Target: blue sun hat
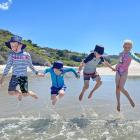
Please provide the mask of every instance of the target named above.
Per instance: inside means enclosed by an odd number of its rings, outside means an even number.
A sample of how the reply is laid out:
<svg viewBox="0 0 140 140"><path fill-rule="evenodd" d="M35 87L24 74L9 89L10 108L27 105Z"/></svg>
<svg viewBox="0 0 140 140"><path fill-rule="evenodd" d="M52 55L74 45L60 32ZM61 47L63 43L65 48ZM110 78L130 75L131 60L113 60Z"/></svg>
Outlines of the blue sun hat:
<svg viewBox="0 0 140 140"><path fill-rule="evenodd" d="M91 51L91 53L97 52L98 54L103 55L104 53L104 47L101 45L96 45L94 50Z"/></svg>
<svg viewBox="0 0 140 140"><path fill-rule="evenodd" d="M53 67L51 68L55 68L61 70L59 71L63 71L63 62L61 61L56 61L53 63Z"/></svg>
<svg viewBox="0 0 140 140"><path fill-rule="evenodd" d="M26 45L22 43L22 37L18 36L14 35L16 36L12 36L10 40L6 42L5 43L6 46L10 49L11 49L11 47L10 43L13 42L17 42L21 44L22 44L22 49L21 47L22 50L26 48Z"/></svg>

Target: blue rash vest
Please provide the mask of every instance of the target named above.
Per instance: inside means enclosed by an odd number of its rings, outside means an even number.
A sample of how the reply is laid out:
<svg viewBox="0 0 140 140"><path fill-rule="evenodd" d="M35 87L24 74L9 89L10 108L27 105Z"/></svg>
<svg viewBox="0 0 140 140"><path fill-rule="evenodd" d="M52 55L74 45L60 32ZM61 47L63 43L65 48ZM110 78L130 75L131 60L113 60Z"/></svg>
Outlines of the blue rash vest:
<svg viewBox="0 0 140 140"><path fill-rule="evenodd" d="M45 70L44 73L45 74L50 73L52 82L52 87L59 88L63 87L65 85L64 80L64 74L68 72L70 72L74 73L77 78L78 76L78 75L74 69L72 68L64 68L61 74L59 75L58 75L54 72L53 68L49 68Z"/></svg>

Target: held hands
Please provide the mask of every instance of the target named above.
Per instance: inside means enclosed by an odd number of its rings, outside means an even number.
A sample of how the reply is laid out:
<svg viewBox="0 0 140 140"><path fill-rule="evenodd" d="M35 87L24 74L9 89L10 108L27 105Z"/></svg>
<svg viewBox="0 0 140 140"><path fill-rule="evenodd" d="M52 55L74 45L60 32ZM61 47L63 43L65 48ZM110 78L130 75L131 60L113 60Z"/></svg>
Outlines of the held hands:
<svg viewBox="0 0 140 140"><path fill-rule="evenodd" d="M45 77L45 74L41 73L36 74L40 77Z"/></svg>
<svg viewBox="0 0 140 140"><path fill-rule="evenodd" d="M116 69L112 67L112 69L111 67L112 71L114 71L115 73Z"/></svg>
<svg viewBox="0 0 140 140"><path fill-rule="evenodd" d="M79 79L80 77L80 72L77 72L77 74L76 78Z"/></svg>

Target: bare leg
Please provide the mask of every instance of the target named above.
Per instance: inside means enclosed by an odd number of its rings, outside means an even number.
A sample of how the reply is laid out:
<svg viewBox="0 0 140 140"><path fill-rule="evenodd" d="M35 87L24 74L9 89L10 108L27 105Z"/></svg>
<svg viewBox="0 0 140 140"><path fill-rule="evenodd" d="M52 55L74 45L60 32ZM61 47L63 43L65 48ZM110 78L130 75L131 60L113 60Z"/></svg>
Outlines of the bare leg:
<svg viewBox="0 0 140 140"><path fill-rule="evenodd" d="M59 93L58 97L59 95L59 99L61 99L63 96L64 98L65 92L64 90L60 90Z"/></svg>
<svg viewBox="0 0 140 140"><path fill-rule="evenodd" d="M119 87L121 92L126 96L130 103L132 107L135 107L135 105L129 94L127 90L126 91L124 87L127 79L128 72L127 74L127 72L125 73L121 76L120 83Z"/></svg>
<svg viewBox="0 0 140 140"><path fill-rule="evenodd" d="M18 94L18 100L21 101L22 99L22 93L20 91L16 90L16 91Z"/></svg>
<svg viewBox="0 0 140 140"><path fill-rule="evenodd" d="M117 105L117 111L120 112L120 91L119 87L116 87L116 93Z"/></svg>
<svg viewBox="0 0 140 140"><path fill-rule="evenodd" d="M135 104L127 91L126 89L125 91L124 87L122 90L121 88L121 92L126 96L130 103L132 107L135 107Z"/></svg>
<svg viewBox="0 0 140 140"><path fill-rule="evenodd" d="M85 92L89 87L89 80L85 80L84 82L84 86L82 90L82 91L79 96L79 100L81 101Z"/></svg>
<svg viewBox="0 0 140 140"><path fill-rule="evenodd" d="M88 97L89 98L91 98L94 92L102 85L102 80L101 82L100 76L96 81L96 83L93 89L90 93Z"/></svg>
<svg viewBox="0 0 140 140"><path fill-rule="evenodd" d="M125 84L127 79L127 73L124 73L121 77L120 75L120 79L118 88L119 92L121 91L127 98L129 101L132 107L135 107L135 105L128 92L126 92L128 91L124 89Z"/></svg>
<svg viewBox="0 0 140 140"><path fill-rule="evenodd" d="M37 94L31 91L30 90L27 94L27 97L29 95L30 96L34 98L34 99L38 99L38 96L36 95Z"/></svg>
<svg viewBox="0 0 140 140"><path fill-rule="evenodd" d="M16 96L20 102L22 99L22 93L20 91L16 90L14 91L8 91L8 94L12 96Z"/></svg>
<svg viewBox="0 0 140 140"><path fill-rule="evenodd" d="M51 95L52 105L55 105L58 99L57 100L57 96L58 95L55 94Z"/></svg>
<svg viewBox="0 0 140 140"><path fill-rule="evenodd" d="M8 94L12 96L18 96L19 92L18 94L18 91L8 91Z"/></svg>
<svg viewBox="0 0 140 140"><path fill-rule="evenodd" d="M120 81L121 77L117 71L116 76L116 80L115 78L116 84L116 93L117 107L117 111L120 112L120 87L119 89Z"/></svg>

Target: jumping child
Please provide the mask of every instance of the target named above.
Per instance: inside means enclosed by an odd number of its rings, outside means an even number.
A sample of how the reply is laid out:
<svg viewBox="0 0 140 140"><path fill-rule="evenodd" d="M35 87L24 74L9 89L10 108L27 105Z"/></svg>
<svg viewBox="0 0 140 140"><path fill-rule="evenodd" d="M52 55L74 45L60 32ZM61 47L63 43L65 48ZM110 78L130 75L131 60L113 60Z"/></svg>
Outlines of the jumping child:
<svg viewBox="0 0 140 140"><path fill-rule="evenodd" d="M52 82L51 93L52 106L53 105L55 105L58 99L59 97L59 99L63 97L65 94L66 86L64 82L64 74L68 73L66 72L71 72L75 74L76 78L79 78L79 76L73 68L63 68L63 62L59 61L55 61L52 67L51 68L47 68L44 72L44 74L40 74L39 75L44 77L45 75L45 74L50 73Z"/></svg>
<svg viewBox="0 0 140 140"><path fill-rule="evenodd" d="M36 99L38 98L36 94L34 92L30 91L28 91L28 82L27 69L28 65L32 71L37 75L38 73L38 71L36 71L32 64L31 55L23 50L26 48L26 45L22 43L22 38L18 36L13 36L9 41L4 44L8 47L8 48L12 50L9 55L8 58L7 64L5 68L2 76L0 80L0 85L2 85L5 77L8 73L11 67L12 67L12 75L11 79L9 83L9 86L8 91L9 95L16 96L18 97L18 100L22 100L22 96L30 96ZM15 88L19 85L20 87L20 91Z"/></svg>
<svg viewBox="0 0 140 140"><path fill-rule="evenodd" d="M120 92L122 92L128 99L132 107L135 107L135 104L131 98L128 92L124 87L128 76L128 70L131 63L132 59L140 63L140 58L138 58L135 54L134 55L131 51L133 44L134 43L130 40L125 40L123 44L123 50L124 48L123 52L120 53L119 58L119 62L116 66L116 90L117 106L117 111L121 112L120 111Z"/></svg>
<svg viewBox="0 0 140 140"><path fill-rule="evenodd" d="M84 66L83 74L84 80L84 84L83 88L79 97L80 102L81 101L85 92L89 87L89 82L91 77L93 81L96 81L95 87L92 89L88 97L89 98L91 98L94 92L100 87L102 83L101 79L99 75L96 71L96 69L97 65L101 63L108 67L114 71L116 70L106 61L104 59L102 55L104 54L104 47L100 46L101 45L96 45L94 51L86 57L84 61L80 64L79 69L79 74Z"/></svg>

